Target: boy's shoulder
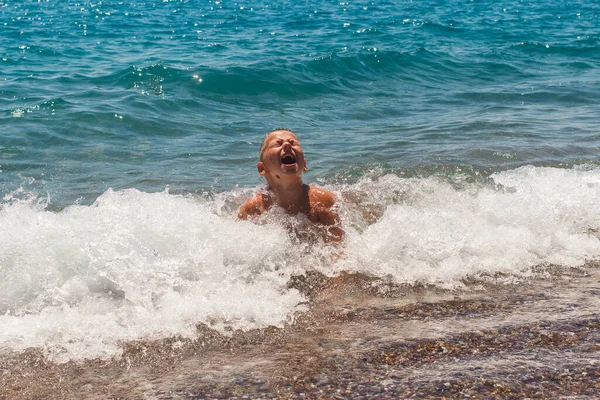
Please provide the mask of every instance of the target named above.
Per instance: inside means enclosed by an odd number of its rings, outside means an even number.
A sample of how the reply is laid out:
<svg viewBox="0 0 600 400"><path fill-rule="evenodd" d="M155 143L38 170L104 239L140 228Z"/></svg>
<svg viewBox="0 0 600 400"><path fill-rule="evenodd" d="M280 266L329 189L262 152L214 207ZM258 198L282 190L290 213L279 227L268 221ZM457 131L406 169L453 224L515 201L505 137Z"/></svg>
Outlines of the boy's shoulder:
<svg viewBox="0 0 600 400"><path fill-rule="evenodd" d="M240 208L238 215L238 218L242 219L246 219L250 216L256 215L260 215L271 207L273 203L272 197L269 193L260 191L253 197L245 201Z"/></svg>
<svg viewBox="0 0 600 400"><path fill-rule="evenodd" d="M309 185L309 199L312 205L321 207L330 208L335 204L335 196L331 192L327 190L313 185Z"/></svg>
<svg viewBox="0 0 600 400"><path fill-rule="evenodd" d="M335 204L335 196L328 190L314 186L309 186L309 192L310 210L307 217L313 222L317 222L323 225L330 226L339 224L339 217L333 209ZM343 231L337 227L338 228L332 227L328 230L325 240L328 241L339 241L343 236Z"/></svg>

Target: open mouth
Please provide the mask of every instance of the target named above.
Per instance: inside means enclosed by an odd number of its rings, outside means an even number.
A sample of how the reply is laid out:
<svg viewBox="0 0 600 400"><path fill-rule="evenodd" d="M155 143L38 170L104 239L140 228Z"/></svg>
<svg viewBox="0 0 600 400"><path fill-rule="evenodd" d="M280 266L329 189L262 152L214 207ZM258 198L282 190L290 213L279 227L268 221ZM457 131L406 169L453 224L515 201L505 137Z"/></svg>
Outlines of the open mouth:
<svg viewBox="0 0 600 400"><path fill-rule="evenodd" d="M293 154L287 153L288 154L284 154L281 159L282 164L289 165L295 164L296 162L296 158Z"/></svg>

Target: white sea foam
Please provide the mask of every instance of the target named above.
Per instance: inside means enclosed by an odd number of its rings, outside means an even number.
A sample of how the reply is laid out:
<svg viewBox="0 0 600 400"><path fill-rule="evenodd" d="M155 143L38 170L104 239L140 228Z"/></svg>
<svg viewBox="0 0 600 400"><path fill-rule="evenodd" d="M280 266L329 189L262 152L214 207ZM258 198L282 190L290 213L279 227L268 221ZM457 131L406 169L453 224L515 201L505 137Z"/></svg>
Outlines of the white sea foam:
<svg viewBox="0 0 600 400"><path fill-rule="evenodd" d="M106 356L118 353L118 342L131 339L164 337L176 334L191 337L195 332L195 323L204 322L219 328L247 329L281 324L290 319L304 298L295 290L285 289L292 268L287 268L287 250L290 246L288 236L277 226L263 227L218 216L208 210L208 205L196 199L171 195L166 192L150 194L132 190L116 192L108 190L91 206L71 206L59 213L47 211L30 200L6 203L0 211L0 225L4 228L0 233L0 306L4 315L0 317L0 346L17 349L43 345L56 359Z"/></svg>
<svg viewBox="0 0 600 400"><path fill-rule="evenodd" d="M358 183L360 191L374 194L371 206L385 204L383 217L359 233L349 235L348 255L335 266L340 270L357 270L379 276L386 276L398 282L409 283L419 282L454 287L465 277L502 272L515 276L528 275L534 266L551 264L566 267L580 266L588 260L600 258L600 243L597 232L600 225L600 170L543 168L529 166L492 175L493 183L485 186L453 183L433 177L422 179L402 179L391 174L378 180Z"/></svg>
<svg viewBox="0 0 600 400"><path fill-rule="evenodd" d="M194 338L196 323L206 323L220 330L257 328L290 322L306 300L297 290L286 287L291 275L315 268L331 276L341 271L359 271L401 283L428 283L454 288L466 277L503 272L517 277L529 275L533 266L550 263L569 268L600 257L600 242L596 233L600 227L600 170L525 167L493 175L488 185L474 184L443 178L403 178L393 175L363 180L355 185L328 187L337 193L347 235L343 255L332 261L330 248L312 247L295 242L280 224L256 224L236 221L232 213L241 193L224 193L211 200L167 193L146 193L135 190L107 191L91 206L73 205L59 212L47 211L43 201L20 193L6 196L0 207L0 333L0 347L17 350L33 347L44 347L55 360L118 356L121 341L177 335Z"/></svg>

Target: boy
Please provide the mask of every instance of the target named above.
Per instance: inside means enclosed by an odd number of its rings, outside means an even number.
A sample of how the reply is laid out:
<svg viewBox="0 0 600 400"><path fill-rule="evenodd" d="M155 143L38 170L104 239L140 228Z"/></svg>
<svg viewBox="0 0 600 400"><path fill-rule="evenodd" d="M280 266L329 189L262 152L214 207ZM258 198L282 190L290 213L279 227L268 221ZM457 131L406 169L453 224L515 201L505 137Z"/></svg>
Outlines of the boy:
<svg viewBox="0 0 600 400"><path fill-rule="evenodd" d="M258 173L266 178L268 185L268 191L259 193L253 198L246 201L240 208L237 218L244 219L257 216L267 211L274 205L281 207L289 214L304 213L310 222L321 227L321 232L325 242L341 242L344 232L339 226L339 217L332 209L335 203L334 195L326 190L302 183L302 173L307 170L303 151L297 138L293 132L287 129L276 129L267 134L260 148L259 159L257 165Z"/></svg>

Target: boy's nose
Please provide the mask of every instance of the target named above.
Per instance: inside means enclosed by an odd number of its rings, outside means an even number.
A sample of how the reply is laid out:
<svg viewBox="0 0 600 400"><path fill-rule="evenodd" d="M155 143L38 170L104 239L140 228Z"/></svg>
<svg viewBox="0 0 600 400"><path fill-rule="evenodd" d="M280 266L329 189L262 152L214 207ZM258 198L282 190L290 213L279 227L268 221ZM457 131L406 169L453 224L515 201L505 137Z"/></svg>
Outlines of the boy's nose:
<svg viewBox="0 0 600 400"><path fill-rule="evenodd" d="M290 143L288 142L284 142L283 147L284 150L289 150L291 147Z"/></svg>

